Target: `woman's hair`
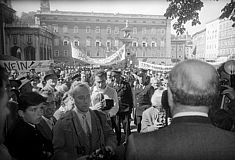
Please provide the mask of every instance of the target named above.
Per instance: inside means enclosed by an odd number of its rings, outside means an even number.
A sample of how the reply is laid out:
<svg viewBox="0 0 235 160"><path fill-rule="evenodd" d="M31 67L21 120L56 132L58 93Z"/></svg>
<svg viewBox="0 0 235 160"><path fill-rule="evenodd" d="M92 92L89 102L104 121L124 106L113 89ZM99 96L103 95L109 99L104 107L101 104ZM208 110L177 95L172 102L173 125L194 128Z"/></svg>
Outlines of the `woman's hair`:
<svg viewBox="0 0 235 160"><path fill-rule="evenodd" d="M18 110L20 110L25 111L28 107L32 106L36 106L44 102L46 102L47 98L43 97L43 96L36 92L28 92L21 94L19 97L18 102L19 106Z"/></svg>

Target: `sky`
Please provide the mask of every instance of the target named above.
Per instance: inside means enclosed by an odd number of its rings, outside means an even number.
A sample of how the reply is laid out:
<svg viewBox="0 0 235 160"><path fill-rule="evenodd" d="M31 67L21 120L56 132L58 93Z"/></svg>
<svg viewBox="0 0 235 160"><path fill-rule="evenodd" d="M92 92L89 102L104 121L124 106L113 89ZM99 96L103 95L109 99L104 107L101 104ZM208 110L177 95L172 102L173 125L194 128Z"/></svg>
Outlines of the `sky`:
<svg viewBox="0 0 235 160"><path fill-rule="evenodd" d="M85 12L114 13L135 14L159 15L164 14L169 4L166 0L50 0L50 6L51 10L70 11ZM199 13L199 19L202 24L195 26L191 26L191 22L186 23L186 28L189 34L193 34L205 28L205 25L207 22L217 18L221 15L221 9L231 0L201 0L204 2L204 6ZM40 9L40 0L12 0L12 7L16 12L17 15L20 16L22 12L36 11ZM176 34L172 26L171 34ZM175 22L172 20L172 24Z"/></svg>

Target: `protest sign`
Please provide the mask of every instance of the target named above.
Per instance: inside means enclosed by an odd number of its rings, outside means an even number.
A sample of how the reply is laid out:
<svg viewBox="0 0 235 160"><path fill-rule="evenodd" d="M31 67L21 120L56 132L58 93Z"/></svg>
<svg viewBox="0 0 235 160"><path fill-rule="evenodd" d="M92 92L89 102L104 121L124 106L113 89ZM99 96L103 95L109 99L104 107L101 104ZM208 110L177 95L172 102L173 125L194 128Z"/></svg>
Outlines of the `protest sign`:
<svg viewBox="0 0 235 160"><path fill-rule="evenodd" d="M53 68L54 61L52 60L47 60L35 61L31 60L33 61L0 61L0 65L1 65L7 69L7 71L16 70L19 72L29 72L31 68L32 69L35 69L36 72L43 72L51 68L52 66Z"/></svg>

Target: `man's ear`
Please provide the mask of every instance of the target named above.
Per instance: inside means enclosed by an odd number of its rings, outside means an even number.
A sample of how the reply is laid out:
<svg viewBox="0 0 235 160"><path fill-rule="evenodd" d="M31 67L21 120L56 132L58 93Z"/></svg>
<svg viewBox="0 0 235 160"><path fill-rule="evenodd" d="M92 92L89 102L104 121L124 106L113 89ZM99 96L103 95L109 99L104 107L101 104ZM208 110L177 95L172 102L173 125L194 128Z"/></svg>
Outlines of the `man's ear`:
<svg viewBox="0 0 235 160"><path fill-rule="evenodd" d="M168 86L167 94L168 92L168 103L170 107L171 111L172 111L174 105L173 96L173 95L170 88Z"/></svg>
<svg viewBox="0 0 235 160"><path fill-rule="evenodd" d="M24 112L22 110L18 110L18 112L19 116L23 118L24 116Z"/></svg>

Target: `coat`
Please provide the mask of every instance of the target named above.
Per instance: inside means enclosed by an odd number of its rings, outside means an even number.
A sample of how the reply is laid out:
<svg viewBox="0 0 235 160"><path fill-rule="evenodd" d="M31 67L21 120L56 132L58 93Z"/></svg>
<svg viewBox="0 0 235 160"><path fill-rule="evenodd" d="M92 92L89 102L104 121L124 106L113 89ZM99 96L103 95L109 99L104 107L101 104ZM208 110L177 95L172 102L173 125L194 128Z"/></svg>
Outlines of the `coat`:
<svg viewBox="0 0 235 160"><path fill-rule="evenodd" d="M44 148L46 142L45 138L44 138L36 127L35 128L21 119L18 122L15 127L9 135L7 135L6 140L6 145L11 155L18 160L33 160L31 159L38 160L47 160L48 156L46 153L47 152L46 148Z"/></svg>
<svg viewBox="0 0 235 160"><path fill-rule="evenodd" d="M67 112L64 116L59 119L54 127L53 135L54 135L53 139L53 143L55 154L55 160L74 160L79 157L90 154L101 147L101 145L108 145L114 148L115 150L116 146L116 138L114 133L110 126L108 125L105 114L102 112L89 110L91 115L92 132L91 139L91 146L89 143L89 139L86 135L79 121L79 119L74 109L72 110Z"/></svg>
<svg viewBox="0 0 235 160"><path fill-rule="evenodd" d="M143 111L146 110L146 109L151 107L151 98L154 92L154 89L150 84L148 85L143 88L137 88L135 89L136 105L136 115L138 116L142 116Z"/></svg>
<svg viewBox="0 0 235 160"><path fill-rule="evenodd" d="M133 104L134 106L133 101L132 91L129 83L124 81L121 81L120 85L119 85L114 86L113 84L113 87L117 92L118 97L119 101L119 110L117 114L127 113L130 114L132 112Z"/></svg>
<svg viewBox="0 0 235 160"><path fill-rule="evenodd" d="M235 134L231 132L217 128L211 124L209 118L200 116L186 116L182 117L173 118L172 123L168 126L159 130L142 134L132 134L129 138L127 143L126 160L150 160L154 159L167 160L224 160L231 160L235 159Z"/></svg>

